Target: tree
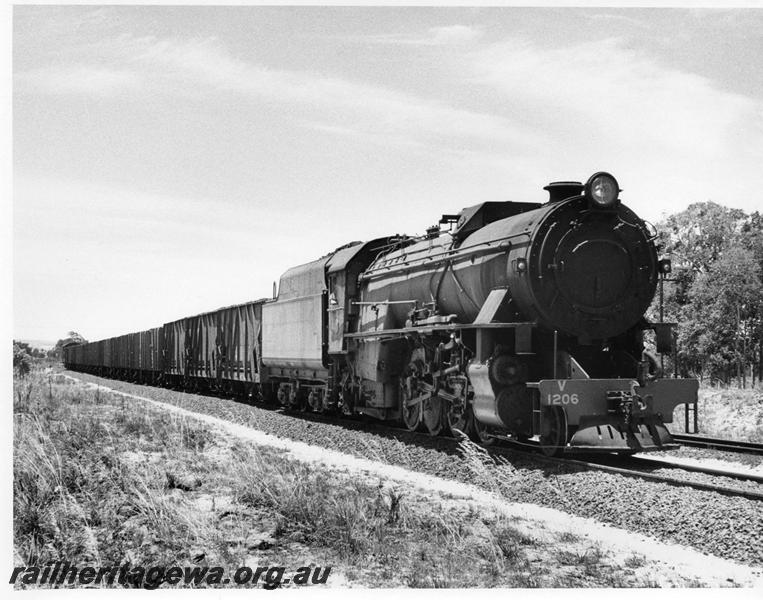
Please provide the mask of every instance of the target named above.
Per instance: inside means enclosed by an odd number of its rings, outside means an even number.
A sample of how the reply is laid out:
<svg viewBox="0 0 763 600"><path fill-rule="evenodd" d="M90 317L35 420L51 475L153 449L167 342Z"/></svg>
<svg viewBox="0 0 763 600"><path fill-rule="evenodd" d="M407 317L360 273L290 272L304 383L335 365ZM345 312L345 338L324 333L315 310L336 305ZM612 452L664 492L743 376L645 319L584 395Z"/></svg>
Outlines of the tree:
<svg viewBox="0 0 763 600"><path fill-rule="evenodd" d="M73 331L69 331L66 338L60 339L56 343L55 347L48 352L48 357L57 359L61 359L62 355L62 351L64 347L71 345L85 344L88 343L86 339L78 333Z"/></svg>
<svg viewBox="0 0 763 600"><path fill-rule="evenodd" d="M671 256L675 269L673 277L676 283L669 296L669 301L677 306L684 306L688 301L688 291L698 273L708 272L747 217L742 210L728 208L712 202L703 202L690 205L686 210L670 216L664 221L657 224L660 248L663 253Z"/></svg>
<svg viewBox="0 0 763 600"><path fill-rule="evenodd" d="M743 225L741 231L741 240L744 246L750 250L763 273L763 215L757 211L749 216L747 220ZM757 346L757 356L758 374L759 380L763 375L763 294L761 294L757 322L753 325Z"/></svg>
<svg viewBox="0 0 763 600"><path fill-rule="evenodd" d="M31 370L32 359L29 353L27 352L28 344L16 342L14 339L13 344L13 367L15 372L21 377L25 377Z"/></svg>
<svg viewBox="0 0 763 600"><path fill-rule="evenodd" d="M758 376L763 372L763 264L763 219L758 212L748 215L737 209L730 209L711 202L695 204L657 224L661 251L673 259L673 283L665 284L665 320L678 322L679 356L683 371L688 371L701 376L705 375L728 382L734 374L744 380L744 366L757 363ZM657 298L649 313L650 320L656 320L658 312Z"/></svg>
<svg viewBox="0 0 763 600"><path fill-rule="evenodd" d="M741 246L732 246L723 252L713 265L713 269L698 276L688 292L691 301L683 312L684 317L679 330L679 337L683 352L694 356L702 372L707 371L710 376L728 383L734 375L744 380L745 365L755 361L754 350L758 341L756 331L761 309L760 298L763 287L760 265L751 251Z"/></svg>
<svg viewBox="0 0 763 600"><path fill-rule="evenodd" d="M14 340L14 347L17 345L22 349L32 358L46 358L47 352L40 348L32 347L28 342L18 341Z"/></svg>

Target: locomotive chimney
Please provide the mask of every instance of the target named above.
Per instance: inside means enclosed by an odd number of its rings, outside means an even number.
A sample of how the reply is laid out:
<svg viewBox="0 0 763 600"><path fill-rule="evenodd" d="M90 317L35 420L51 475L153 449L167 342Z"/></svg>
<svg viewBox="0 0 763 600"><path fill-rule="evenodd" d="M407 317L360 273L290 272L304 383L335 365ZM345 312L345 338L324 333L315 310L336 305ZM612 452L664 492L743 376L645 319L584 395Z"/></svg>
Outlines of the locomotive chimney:
<svg viewBox="0 0 763 600"><path fill-rule="evenodd" d="M552 182L542 189L549 191L549 203L557 202L567 198L579 195L583 193L583 184L579 182L569 181L561 181L557 182Z"/></svg>

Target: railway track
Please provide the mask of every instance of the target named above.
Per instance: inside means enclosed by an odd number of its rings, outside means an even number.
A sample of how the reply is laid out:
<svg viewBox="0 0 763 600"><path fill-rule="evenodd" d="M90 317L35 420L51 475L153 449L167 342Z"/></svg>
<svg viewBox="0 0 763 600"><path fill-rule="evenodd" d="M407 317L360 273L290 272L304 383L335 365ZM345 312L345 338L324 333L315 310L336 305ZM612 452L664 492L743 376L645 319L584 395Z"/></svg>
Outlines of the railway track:
<svg viewBox="0 0 763 600"><path fill-rule="evenodd" d="M681 444L688 446L715 449L733 452L752 454L759 455L763 455L763 444L759 443L734 440L728 440L717 438L708 437L691 434L672 434L674 439Z"/></svg>
<svg viewBox="0 0 763 600"><path fill-rule="evenodd" d="M758 490L681 478L651 471L658 469L672 469L758 483L763 484L763 476L698 465L689 465L660 458L636 457L613 457L602 455L587 459L560 457L549 457L538 454L535 458L549 464L568 465L583 469L591 469L673 485L715 492L730 496L738 496L753 500L763 500L763 488ZM540 452L540 445L531 441L521 443L508 440L501 440L509 445L524 452Z"/></svg>
<svg viewBox="0 0 763 600"><path fill-rule="evenodd" d="M751 473L725 470L717 467L706 466L697 464L688 464L680 462L672 462L668 459L661 457L653 457L639 456L630 458L631 461L635 461L648 467L655 468L669 468L680 469L689 472L694 472L730 478L745 481L749 481L763 484L763 475Z"/></svg>
<svg viewBox="0 0 763 600"><path fill-rule="evenodd" d="M754 500L763 500L763 490L750 489L681 478L651 471L657 469L675 469L734 479L745 479L763 484L763 477L743 475L739 473L715 468L673 463L668 460L655 460L644 457L618 457L602 455L586 459L559 457L549 457L541 454L539 443L531 441L522 442L500 437L495 445L483 447L490 457L515 458L519 454L545 464L565 466L583 470L595 470L677 486L686 487ZM327 423L382 434L386 436L398 438L402 435L406 438L454 454L458 453L459 439L441 436L434 437L426 433L412 432L406 428L387 425L379 422L366 422L357 418L334 418L322 413L286 411L280 406L258 403L259 408L265 408L311 421ZM225 396L209 395L220 399L239 401ZM65 374L67 378L84 383L88 382ZM123 392L112 390L119 394Z"/></svg>
<svg viewBox="0 0 763 600"><path fill-rule="evenodd" d="M729 485L681 478L665 474L650 472L651 469L670 469L707 474L719 477L763 483L763 478L752 475L744 475L736 472L697 466L659 461L639 457L637 458L631 457L624 462L636 468L630 468L608 464L606 462L570 460L570 464L577 464L627 476L702 490L711 491L729 496L738 496L753 500L763 500L763 486L760 490L738 487L733 487Z"/></svg>

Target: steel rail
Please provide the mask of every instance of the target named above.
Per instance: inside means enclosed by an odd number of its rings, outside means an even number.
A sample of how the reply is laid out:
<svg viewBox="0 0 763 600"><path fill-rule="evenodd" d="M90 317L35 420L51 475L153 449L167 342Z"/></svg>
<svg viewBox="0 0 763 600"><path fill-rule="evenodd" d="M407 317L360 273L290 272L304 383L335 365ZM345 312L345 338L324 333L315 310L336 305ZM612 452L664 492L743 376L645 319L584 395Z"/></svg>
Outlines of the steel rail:
<svg viewBox="0 0 763 600"><path fill-rule="evenodd" d="M763 474L759 475L755 473L736 471L730 471L719 467L705 466L697 464L687 464L680 462L673 462L667 459L645 456L633 456L629 460L658 468L679 469L690 472L695 472L717 476L725 477L759 483L763 483Z"/></svg>
<svg viewBox="0 0 763 600"><path fill-rule="evenodd" d="M746 489L715 485L716 484L681 479L664 475L659 475L636 470L619 467L615 467L598 463L575 460L569 460L561 459L564 463L580 465L584 467L596 469L631 477L635 477L651 481L665 483L676 486L690 487L696 489L714 492L730 496L738 496L753 500L763 501L763 491L747 490Z"/></svg>
<svg viewBox="0 0 763 600"><path fill-rule="evenodd" d="M763 444L759 443L736 440L731 440L701 436L690 434L671 434L675 441L687 446L711 448L733 452L763 455Z"/></svg>
<svg viewBox="0 0 763 600"><path fill-rule="evenodd" d="M690 487L706 491L711 491L731 496L739 496L753 500L763 500L763 491L751 490L677 478L666 475L661 475L595 461L560 457L551 457L539 454L534 456L550 464L570 465L582 468L599 470L611 473L679 486ZM763 478L754 475L749 477L733 472L711 472L711 467L704 470L696 469L680 464L667 463L660 461L659 467L668 468L676 468L689 471L694 470L718 476L726 476L734 478L743 478L758 482L763 482ZM519 442L506 438L497 438L525 453L533 450L538 452L541 448L539 442ZM651 461L647 458L635 457L619 458L619 460L632 460L650 462L657 467L657 461Z"/></svg>

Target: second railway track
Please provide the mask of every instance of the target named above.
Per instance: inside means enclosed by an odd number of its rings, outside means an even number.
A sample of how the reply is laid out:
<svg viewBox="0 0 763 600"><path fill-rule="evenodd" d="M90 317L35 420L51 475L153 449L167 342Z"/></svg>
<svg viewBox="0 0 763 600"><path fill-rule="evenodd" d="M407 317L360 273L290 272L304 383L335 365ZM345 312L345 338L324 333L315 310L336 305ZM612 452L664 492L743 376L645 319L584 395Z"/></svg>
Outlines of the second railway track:
<svg viewBox="0 0 763 600"><path fill-rule="evenodd" d="M738 480L750 481L754 483L763 484L763 476L707 466L687 464L682 462L672 462L668 459L655 459L647 457L629 457L606 455L593 455L579 458L563 457L549 457L538 454L532 454L536 459L551 464L567 465L582 469L592 469L657 482L715 492L730 496L738 496L753 500L763 500L763 486L759 489L746 488L682 478L651 471L659 469L670 469ZM522 443L504 440L512 448L527 453L539 451L539 446L531 442Z"/></svg>
<svg viewBox="0 0 763 600"><path fill-rule="evenodd" d="M623 460L624 466L618 466L597 460L589 461L574 459L559 459L568 463L647 480L719 493L730 496L737 496L759 501L763 499L763 485L758 489L738 487L733 487L729 485L691 479L687 479L660 473L654 473L649 469L671 469L679 471L700 473L717 477L723 477L736 480L744 480L759 484L763 482L763 477L718 469L706 467L659 461L638 457ZM628 468L629 464L636 468Z"/></svg>
<svg viewBox="0 0 763 600"><path fill-rule="evenodd" d="M759 455L763 455L763 444L761 443L725 439L702 436L691 434L673 434L673 438L678 442L687 446L714 449L747 454Z"/></svg>

